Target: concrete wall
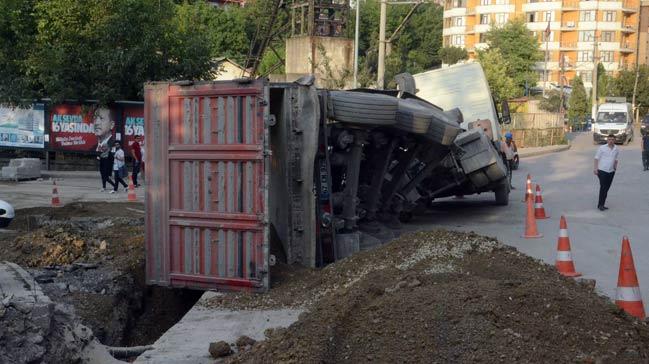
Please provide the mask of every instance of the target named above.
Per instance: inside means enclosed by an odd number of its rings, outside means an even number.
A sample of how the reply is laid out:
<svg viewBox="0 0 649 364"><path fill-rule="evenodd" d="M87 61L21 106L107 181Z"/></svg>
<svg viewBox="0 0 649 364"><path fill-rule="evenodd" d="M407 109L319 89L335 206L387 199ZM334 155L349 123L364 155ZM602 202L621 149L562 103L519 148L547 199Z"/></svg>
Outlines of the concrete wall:
<svg viewBox="0 0 649 364"><path fill-rule="evenodd" d="M352 79L353 61L353 51L354 43L352 39L332 37L303 36L301 37L294 37L286 39L286 59L285 63L286 81L292 81L304 75L313 74L316 76L316 84L319 87L332 88L338 88L336 84L345 84L341 87L348 87L351 83ZM331 72L327 71L327 64Z"/></svg>

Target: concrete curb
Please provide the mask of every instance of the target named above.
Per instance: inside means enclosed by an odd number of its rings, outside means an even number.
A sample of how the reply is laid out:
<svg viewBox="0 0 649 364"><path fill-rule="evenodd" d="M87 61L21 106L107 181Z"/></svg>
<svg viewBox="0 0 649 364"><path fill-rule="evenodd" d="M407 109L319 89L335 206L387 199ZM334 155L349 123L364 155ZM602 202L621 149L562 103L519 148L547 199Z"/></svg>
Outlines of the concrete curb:
<svg viewBox="0 0 649 364"><path fill-rule="evenodd" d="M519 156L521 159L531 157L543 155L552 153L565 151L571 148L570 144L566 145L563 145L556 148L553 148L544 150L540 150L527 153L521 153L519 150Z"/></svg>
<svg viewBox="0 0 649 364"><path fill-rule="evenodd" d="M50 179L55 178L57 179L76 178L99 179L101 174L97 171L53 171L41 170L41 177L45 179L49 178Z"/></svg>

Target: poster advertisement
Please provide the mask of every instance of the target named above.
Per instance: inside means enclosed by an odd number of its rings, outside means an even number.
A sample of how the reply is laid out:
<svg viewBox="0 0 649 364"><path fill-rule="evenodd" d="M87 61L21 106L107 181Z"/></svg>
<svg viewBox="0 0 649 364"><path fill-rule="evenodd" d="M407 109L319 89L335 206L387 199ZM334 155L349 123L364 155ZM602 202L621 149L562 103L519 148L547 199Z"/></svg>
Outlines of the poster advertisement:
<svg viewBox="0 0 649 364"><path fill-rule="evenodd" d="M0 106L0 147L10 147L29 148L44 149L44 104L35 104L28 109Z"/></svg>
<svg viewBox="0 0 649 364"><path fill-rule="evenodd" d="M104 108L83 107L80 105L60 104L52 107L50 116L51 128L50 144L53 149L82 152L95 152L98 144L98 140L103 140L107 138L115 138L115 118L111 110Z"/></svg>
<svg viewBox="0 0 649 364"><path fill-rule="evenodd" d="M130 154L130 147L135 140L135 136L139 135L144 139L144 110L143 106L139 105L140 106L128 106L124 108L123 121L124 119L124 144L128 153Z"/></svg>

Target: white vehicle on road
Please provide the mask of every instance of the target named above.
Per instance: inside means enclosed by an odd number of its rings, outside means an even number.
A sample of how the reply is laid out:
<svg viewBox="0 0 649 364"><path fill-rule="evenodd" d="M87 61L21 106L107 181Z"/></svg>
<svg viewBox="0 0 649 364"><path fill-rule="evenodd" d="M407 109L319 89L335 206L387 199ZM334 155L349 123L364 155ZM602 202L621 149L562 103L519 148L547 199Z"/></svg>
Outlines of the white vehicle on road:
<svg viewBox="0 0 649 364"><path fill-rule="evenodd" d="M602 143L606 141L607 136L611 134L615 135L616 143L626 144L632 141L634 136L633 125L633 111L630 103L604 103L599 106L596 119L593 125L593 140L595 144Z"/></svg>

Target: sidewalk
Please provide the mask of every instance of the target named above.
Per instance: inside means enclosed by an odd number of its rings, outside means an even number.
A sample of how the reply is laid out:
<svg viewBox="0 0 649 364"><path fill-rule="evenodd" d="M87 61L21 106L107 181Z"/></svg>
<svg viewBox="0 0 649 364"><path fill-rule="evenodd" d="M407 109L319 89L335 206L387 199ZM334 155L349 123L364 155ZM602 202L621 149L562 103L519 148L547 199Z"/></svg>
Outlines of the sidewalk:
<svg viewBox="0 0 649 364"><path fill-rule="evenodd" d="M570 147L570 143L565 145L557 145L541 147L535 147L519 148L518 153L520 158L524 158L536 156L568 150Z"/></svg>

